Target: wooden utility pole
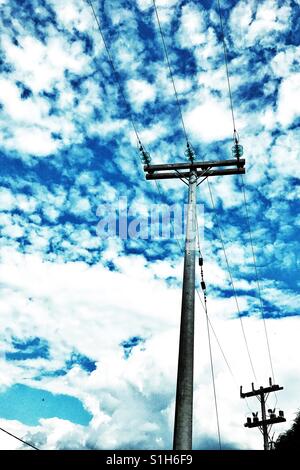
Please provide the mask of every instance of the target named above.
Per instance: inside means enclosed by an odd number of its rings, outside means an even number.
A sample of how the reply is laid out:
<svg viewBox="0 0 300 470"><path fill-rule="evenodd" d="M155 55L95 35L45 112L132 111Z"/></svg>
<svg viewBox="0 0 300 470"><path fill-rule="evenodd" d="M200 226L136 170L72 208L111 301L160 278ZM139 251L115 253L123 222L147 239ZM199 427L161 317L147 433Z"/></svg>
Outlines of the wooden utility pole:
<svg viewBox="0 0 300 470"><path fill-rule="evenodd" d="M259 427L260 430L263 436L264 446L264 450L271 450L269 432L273 424L287 421L285 420L283 411L279 410L278 416L276 416L275 410L269 409L268 410L269 417L267 419L266 410L266 402L270 393L278 391L284 389L278 385L273 385L271 377L269 379L269 387L262 387L262 386L258 389L254 389L254 385L252 382L252 391L245 393L242 392L242 385L240 388L240 394L241 398L256 396L261 404L261 418L260 420L257 413L253 413L253 420L248 416L247 421L244 426L250 428Z"/></svg>
<svg viewBox="0 0 300 470"><path fill-rule="evenodd" d="M209 177L215 176L241 174L245 173L245 160L240 158L221 161L194 161L194 154L189 144L187 144L187 153L190 163L183 163L151 165L147 154L143 155L145 163L146 180L171 179L176 178L181 180L188 185L188 205L184 259L181 318L178 365L176 399L173 449L178 450L192 450L193 397L193 373L194 351L194 328L195 262L196 212L196 187ZM225 169L221 167L230 167Z"/></svg>

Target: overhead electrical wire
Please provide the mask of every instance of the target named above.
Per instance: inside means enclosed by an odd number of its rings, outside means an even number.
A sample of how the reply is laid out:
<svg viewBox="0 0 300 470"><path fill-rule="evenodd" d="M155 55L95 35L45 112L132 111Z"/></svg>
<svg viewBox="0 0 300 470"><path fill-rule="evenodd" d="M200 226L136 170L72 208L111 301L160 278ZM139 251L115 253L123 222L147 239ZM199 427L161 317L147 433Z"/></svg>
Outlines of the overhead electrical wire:
<svg viewBox="0 0 300 470"><path fill-rule="evenodd" d="M236 305L240 322L242 332L247 353L251 369L255 380L257 380L255 371L247 339L244 326L238 301L235 287L228 259L226 252L222 231L220 225L216 216L215 215L215 219L223 251L227 269L229 275L230 281L234 295ZM216 209L211 189L211 186L208 180L207 181L211 201L214 212L216 215Z"/></svg>
<svg viewBox="0 0 300 470"><path fill-rule="evenodd" d="M260 304L261 314L263 321L265 337L267 346L268 354L273 382L275 382L275 377L272 357L267 327L265 319L264 309L263 304L260 284L259 279L257 266L255 253L253 243L249 213L248 208L245 191L245 186L244 182L243 175L241 175L242 186L244 203L245 204L246 216L250 241L257 286L258 295ZM236 128L232 95L231 89L230 78L228 63L228 53L226 44L225 37L223 22L222 12L220 4L220 0L217 0L222 39L224 55L224 61L225 65L228 88L230 104L232 118L234 137L235 144L237 144L239 139ZM276 397L276 404L277 402L277 395Z"/></svg>
<svg viewBox="0 0 300 470"><path fill-rule="evenodd" d="M219 17L220 23L222 40L224 56L225 65L227 81L228 89L230 104L232 121L233 125L234 135L237 133L236 128L235 120L233 103L229 72L228 63L228 53L226 44L225 39L224 29L223 22L222 13L220 4L220 0L217 0Z"/></svg>
<svg viewBox="0 0 300 470"><path fill-rule="evenodd" d="M178 109L180 117L182 128L187 144L189 141L184 121L181 107L174 79L173 73L170 62L168 52L165 41L157 8L155 0L152 0L158 25L163 46L165 56L169 71L170 76L172 83Z"/></svg>
<svg viewBox="0 0 300 470"><path fill-rule="evenodd" d="M32 444L18 437L12 433L1 427L0 426L0 430L12 437L26 445L34 449L35 450L41 450Z"/></svg>
<svg viewBox="0 0 300 470"><path fill-rule="evenodd" d="M100 21L96 13L93 5L92 0L86 0L89 5L91 9L98 28L100 34L104 45L113 74L114 80L116 84L121 96L129 117L129 120L131 124L135 134L138 142L141 144L141 140L134 121L127 101L116 69L112 57L109 47L104 36L103 30L101 26Z"/></svg>
<svg viewBox="0 0 300 470"><path fill-rule="evenodd" d="M246 212L246 216L250 241L253 260L254 265L255 269L255 274L258 292L259 294L260 307L263 321L267 347L269 360L272 374L273 383L275 383L275 377L273 364L270 346L268 333L267 328L264 312L261 290L260 285L258 274L256 258L255 254L251 227L247 201L245 191L245 187L244 182L243 175L241 175L243 195L245 206ZM277 395L276 398L277 400Z"/></svg>

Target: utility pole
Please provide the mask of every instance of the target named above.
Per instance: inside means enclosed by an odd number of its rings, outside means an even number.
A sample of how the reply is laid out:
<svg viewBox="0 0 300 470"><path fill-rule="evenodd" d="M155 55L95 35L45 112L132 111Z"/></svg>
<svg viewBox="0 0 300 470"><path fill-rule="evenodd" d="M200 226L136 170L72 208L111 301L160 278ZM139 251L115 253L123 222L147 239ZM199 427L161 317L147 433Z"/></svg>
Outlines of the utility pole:
<svg viewBox="0 0 300 470"><path fill-rule="evenodd" d="M269 387L262 387L262 386L258 389L254 389L254 385L252 382L252 391L245 393L242 392L242 385L240 388L240 397L243 398L255 396L257 397L261 404L261 419L258 418L258 412L252 413L253 417L253 421L250 417L247 418L247 422L243 426L250 428L259 427L260 430L263 436L264 446L264 450L271 450L272 446L271 440L269 436L269 432L273 424L287 421L285 420L283 411L279 410L278 416L276 416L275 409L268 409L269 418L266 414L266 402L270 393L278 391L284 389L278 385L273 385L271 377L269 379Z"/></svg>
<svg viewBox="0 0 300 470"><path fill-rule="evenodd" d="M188 185L188 204L184 258L184 262L181 315L179 349L178 364L174 431L173 450L192 450L193 399L194 334L195 275L195 252L196 222L196 187L209 177L213 176L245 174L245 160L240 158L241 150L236 148L235 159L219 161L194 161L194 154L188 142L186 154L190 163L182 163L150 165L150 156L140 147L145 164L146 180L171 179L176 178Z"/></svg>

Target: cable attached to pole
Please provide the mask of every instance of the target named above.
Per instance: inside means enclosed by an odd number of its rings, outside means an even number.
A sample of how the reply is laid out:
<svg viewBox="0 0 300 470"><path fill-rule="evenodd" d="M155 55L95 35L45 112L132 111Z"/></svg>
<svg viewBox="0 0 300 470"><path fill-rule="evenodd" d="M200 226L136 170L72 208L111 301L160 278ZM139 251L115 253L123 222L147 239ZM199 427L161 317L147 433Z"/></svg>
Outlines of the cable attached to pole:
<svg viewBox="0 0 300 470"><path fill-rule="evenodd" d="M212 379L214 399L216 418L219 447L220 451L222 447L221 443L221 439L219 417L218 406L216 389L214 367L213 360L211 339L210 330L210 323L208 315L207 307L207 303L206 284L204 279L203 266L204 261L203 260L200 243L198 224L197 211L196 213L197 240L198 245L199 257L199 263L201 275L201 280L200 282L203 293L204 301L204 308L205 312L208 340L210 360L211 375Z"/></svg>

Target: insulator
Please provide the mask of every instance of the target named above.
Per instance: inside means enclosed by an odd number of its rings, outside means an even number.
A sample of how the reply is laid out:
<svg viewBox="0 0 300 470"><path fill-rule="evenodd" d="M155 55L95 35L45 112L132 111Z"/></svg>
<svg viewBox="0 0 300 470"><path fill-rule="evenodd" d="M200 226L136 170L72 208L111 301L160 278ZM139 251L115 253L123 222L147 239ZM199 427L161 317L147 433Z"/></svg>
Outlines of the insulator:
<svg viewBox="0 0 300 470"><path fill-rule="evenodd" d="M203 258L201 257L199 257L199 266L203 266Z"/></svg>
<svg viewBox="0 0 300 470"><path fill-rule="evenodd" d="M206 286L205 281L201 281L201 286L202 290L206 290Z"/></svg>
<svg viewBox="0 0 300 470"><path fill-rule="evenodd" d="M186 149L185 154L191 162L192 164L194 160L194 153L189 143L187 143L187 151Z"/></svg>
<svg viewBox="0 0 300 470"><path fill-rule="evenodd" d="M142 156L143 163L146 165L149 165L151 162L150 154L143 149L143 147L140 148L140 149Z"/></svg>
<svg viewBox="0 0 300 470"><path fill-rule="evenodd" d="M232 148L232 154L234 158L239 159L240 159L240 158L243 154L243 146L239 144L236 143Z"/></svg>

